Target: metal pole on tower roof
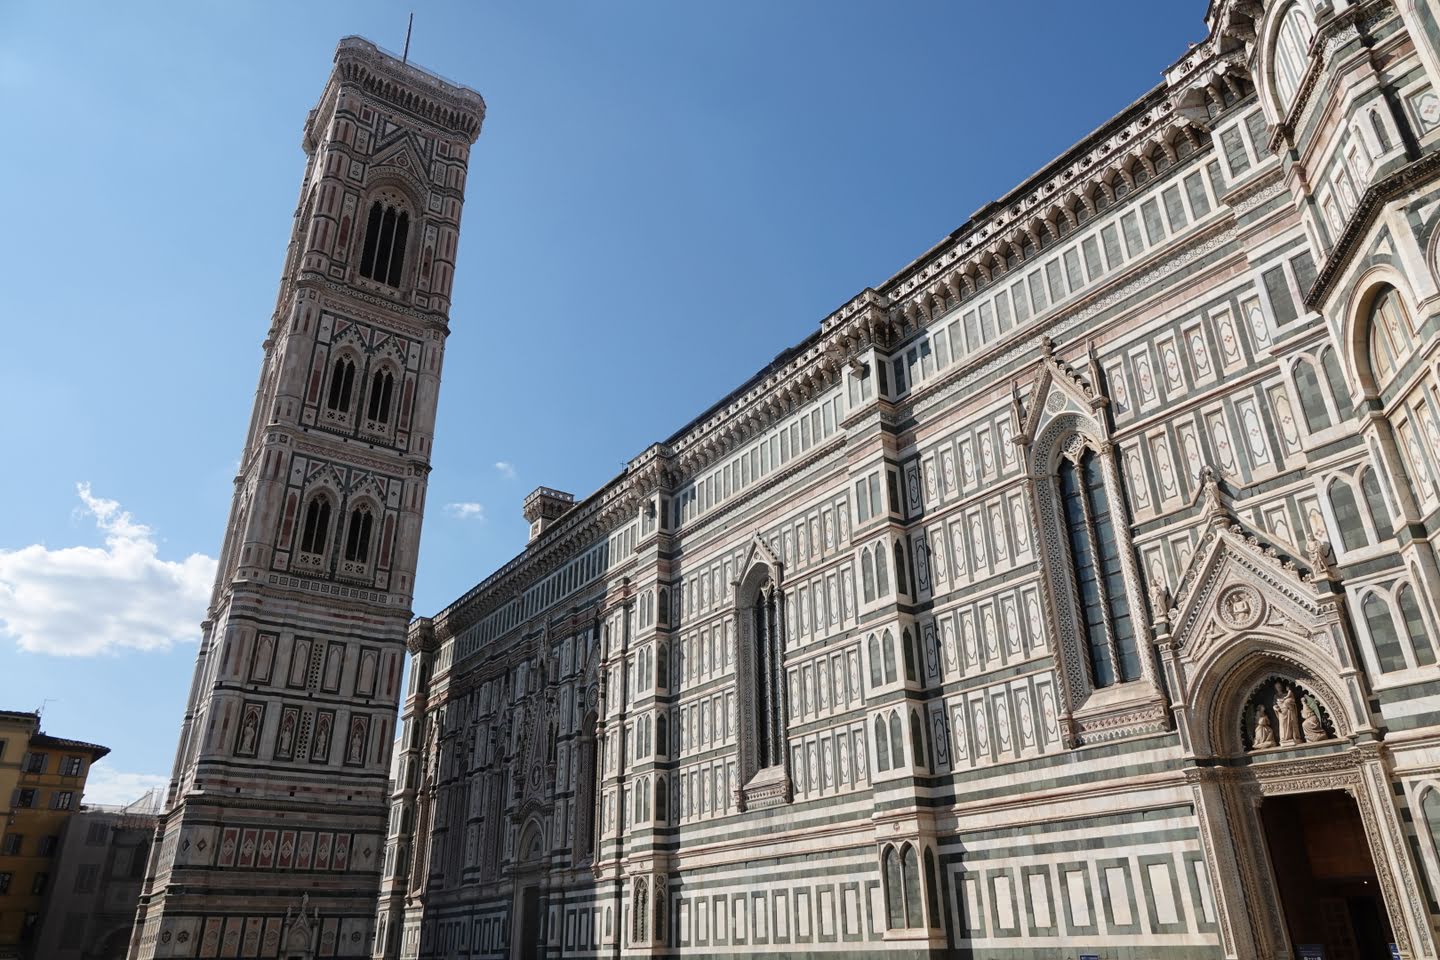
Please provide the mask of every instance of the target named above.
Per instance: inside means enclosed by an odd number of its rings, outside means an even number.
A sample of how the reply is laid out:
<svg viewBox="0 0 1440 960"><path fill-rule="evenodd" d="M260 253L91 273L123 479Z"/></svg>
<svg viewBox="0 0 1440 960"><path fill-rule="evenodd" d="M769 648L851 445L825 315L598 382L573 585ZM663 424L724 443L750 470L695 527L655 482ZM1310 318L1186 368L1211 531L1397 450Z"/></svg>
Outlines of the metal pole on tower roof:
<svg viewBox="0 0 1440 960"><path fill-rule="evenodd" d="M413 11L409 14L407 26L407 31L402 58L402 63L408 63L408 54L413 26L413 20L414 16Z"/></svg>

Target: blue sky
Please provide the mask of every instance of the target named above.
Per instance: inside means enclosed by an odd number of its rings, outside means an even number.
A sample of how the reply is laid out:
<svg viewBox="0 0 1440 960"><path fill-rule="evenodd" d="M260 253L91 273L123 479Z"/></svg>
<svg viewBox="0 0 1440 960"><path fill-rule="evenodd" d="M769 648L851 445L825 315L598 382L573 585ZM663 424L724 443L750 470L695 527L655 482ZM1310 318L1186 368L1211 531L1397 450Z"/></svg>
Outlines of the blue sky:
<svg viewBox="0 0 1440 960"><path fill-rule="evenodd" d="M1159 81L1162 71L1203 35L1204 0L923 1L417 2L411 60L481 91L490 112L472 157L415 610L432 614L524 547L520 499L539 483L586 495L647 445L672 433L867 285L877 284ZM0 103L5 117L0 319L6 469L0 482L0 708L45 708L47 731L111 745L89 798L120 802L168 775L227 508L303 167L300 130L325 81L336 40L353 33L398 50L410 4L373 2L129 4L11 0L0 5Z"/></svg>

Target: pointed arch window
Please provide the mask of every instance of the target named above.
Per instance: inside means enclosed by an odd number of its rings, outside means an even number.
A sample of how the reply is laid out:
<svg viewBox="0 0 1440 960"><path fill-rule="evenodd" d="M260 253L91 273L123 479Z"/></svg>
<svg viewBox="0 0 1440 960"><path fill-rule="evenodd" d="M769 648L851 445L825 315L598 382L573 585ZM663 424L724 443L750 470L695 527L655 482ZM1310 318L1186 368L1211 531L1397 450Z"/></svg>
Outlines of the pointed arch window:
<svg viewBox="0 0 1440 960"><path fill-rule="evenodd" d="M1134 625L1125 588L1121 550L1100 461L1096 451L1086 448L1077 460L1064 460L1059 471L1059 484L1077 606L1087 647L1092 684L1098 689L1140 678L1142 670Z"/></svg>
<svg viewBox="0 0 1440 960"><path fill-rule="evenodd" d="M302 552L317 555L324 553L328 538L331 507L329 499L323 495L315 495L307 506L304 521L300 548Z"/></svg>
<svg viewBox="0 0 1440 960"><path fill-rule="evenodd" d="M784 643L783 636L784 612L781 592L773 579L767 575L756 588L747 610L743 611L749 618L750 647L748 679L751 686L753 709L753 761L756 770L780 766L784 763L786 749L784 689Z"/></svg>
<svg viewBox="0 0 1440 960"><path fill-rule="evenodd" d="M1425 621L1416 598L1415 590L1410 585L1403 585L1397 593L1397 600L1411 646L1416 664L1422 666L1434 665L1436 661L1435 653L1428 634Z"/></svg>
<svg viewBox="0 0 1440 960"><path fill-rule="evenodd" d="M1395 288L1387 286L1375 297L1369 313L1369 347L1371 367L1377 389L1383 389L1396 374L1414 347L1414 341L1410 331L1408 319L1399 295Z"/></svg>
<svg viewBox="0 0 1440 960"><path fill-rule="evenodd" d="M1313 434L1328 429L1332 424L1329 409L1325 402L1313 364L1308 360L1302 360L1295 365L1294 372L1295 380L1308 431Z"/></svg>
<svg viewBox="0 0 1440 960"><path fill-rule="evenodd" d="M408 238L409 220L408 212L377 199L372 204L369 212L360 266L360 275L392 287L399 288Z"/></svg>
<svg viewBox="0 0 1440 960"><path fill-rule="evenodd" d="M1297 2L1292 5L1283 16L1276 40L1274 60L1274 78L1282 112L1289 109L1307 69L1309 60L1309 49L1314 33L1313 24Z"/></svg>
<svg viewBox="0 0 1440 960"><path fill-rule="evenodd" d="M1322 368L1339 417L1343 421L1352 416L1353 406L1350 401L1350 391L1342 373L1335 350L1327 347L1320 354Z"/></svg>
<svg viewBox="0 0 1440 960"><path fill-rule="evenodd" d="M348 355L337 357L332 365L330 385L326 400L327 409L340 413L350 412L356 365Z"/></svg>
<svg viewBox="0 0 1440 960"><path fill-rule="evenodd" d="M349 515L344 555L346 561L363 564L368 560L369 555L373 516L369 506L363 505L353 509Z"/></svg>
<svg viewBox="0 0 1440 960"><path fill-rule="evenodd" d="M366 415L368 420L378 425L388 424L390 420L395 379L390 369L382 368L375 371L371 383L368 398Z"/></svg>
<svg viewBox="0 0 1440 960"><path fill-rule="evenodd" d="M874 552L877 595L882 598L890 593L889 579L887 569L886 552L882 543L875 548Z"/></svg>
<svg viewBox="0 0 1440 960"><path fill-rule="evenodd" d="M874 749L876 772L887 772L890 768L890 759L887 728L883 717L878 715L874 719L873 724L875 745Z"/></svg>
<svg viewBox="0 0 1440 960"><path fill-rule="evenodd" d="M1404 669L1406 665L1399 637L1389 604L1373 591L1365 599L1362 605L1362 610L1374 649L1382 672L1390 672Z"/></svg>
<svg viewBox="0 0 1440 960"><path fill-rule="evenodd" d="M1380 488L1376 471L1370 467L1366 467L1361 474L1361 487L1377 536L1382 541L1394 538L1393 524Z"/></svg>
<svg viewBox="0 0 1440 960"><path fill-rule="evenodd" d="M1336 480L1330 485L1329 496L1332 509L1338 526L1342 548L1348 551L1363 548L1367 543L1367 539L1356 500L1349 484L1341 480Z"/></svg>
<svg viewBox="0 0 1440 960"><path fill-rule="evenodd" d="M921 902L919 865L914 846L908 842L897 848L888 844L882 853L882 869L886 906L887 927L891 929L919 928L925 926Z"/></svg>

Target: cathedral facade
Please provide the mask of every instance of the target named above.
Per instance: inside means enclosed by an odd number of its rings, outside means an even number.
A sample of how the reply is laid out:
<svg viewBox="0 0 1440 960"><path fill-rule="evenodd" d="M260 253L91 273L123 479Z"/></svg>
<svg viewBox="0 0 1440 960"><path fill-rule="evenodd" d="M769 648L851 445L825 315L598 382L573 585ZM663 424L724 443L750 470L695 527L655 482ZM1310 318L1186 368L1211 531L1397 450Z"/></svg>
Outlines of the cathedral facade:
<svg viewBox="0 0 1440 960"><path fill-rule="evenodd" d="M1435 958L1440 888L1440 568L1440 6L1432 0L1211 0L1207 33L1150 92L882 284L861 291L803 340L585 499L541 487L524 504L532 535L523 552L433 617L415 620L373 944L375 958L712 956Z"/></svg>

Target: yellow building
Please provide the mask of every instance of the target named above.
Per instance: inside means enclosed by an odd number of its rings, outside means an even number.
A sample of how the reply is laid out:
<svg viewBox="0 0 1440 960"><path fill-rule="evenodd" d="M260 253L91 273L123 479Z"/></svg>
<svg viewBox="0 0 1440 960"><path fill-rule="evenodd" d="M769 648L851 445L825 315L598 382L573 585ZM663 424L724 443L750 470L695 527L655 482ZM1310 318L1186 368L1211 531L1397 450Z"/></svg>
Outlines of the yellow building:
<svg viewBox="0 0 1440 960"><path fill-rule="evenodd" d="M49 736L39 730L39 716L35 713L0 711L0 798L4 819L0 840L0 960L30 957L59 843L69 817L78 811L91 765L110 752L105 746Z"/></svg>

